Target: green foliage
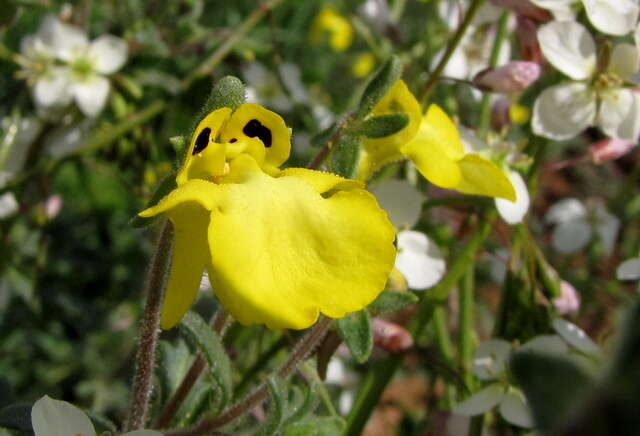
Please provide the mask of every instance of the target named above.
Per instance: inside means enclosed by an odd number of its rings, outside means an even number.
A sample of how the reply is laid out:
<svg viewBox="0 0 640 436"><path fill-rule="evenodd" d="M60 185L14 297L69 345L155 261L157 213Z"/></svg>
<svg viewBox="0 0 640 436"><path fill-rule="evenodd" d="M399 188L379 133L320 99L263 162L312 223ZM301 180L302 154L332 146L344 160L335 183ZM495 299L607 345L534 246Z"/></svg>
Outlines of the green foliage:
<svg viewBox="0 0 640 436"><path fill-rule="evenodd" d="M372 109L391 87L401 76L403 65L397 56L391 56L372 78L366 87L361 98L359 106L355 116L359 119L361 119L368 115Z"/></svg>
<svg viewBox="0 0 640 436"><path fill-rule="evenodd" d="M355 175L360 147L360 137L346 134L341 136L333 146L330 153L328 164L331 172L347 178L353 178Z"/></svg>
<svg viewBox="0 0 640 436"><path fill-rule="evenodd" d="M402 129L408 124L409 120L408 116L403 113L396 113L392 114L388 114L373 116L363 121L358 129L359 133L369 138L382 138L396 133Z"/></svg>
<svg viewBox="0 0 640 436"><path fill-rule="evenodd" d="M285 417L287 398L287 385L285 381L277 377L270 377L267 381L270 394L270 405L267 418L262 424L260 430L256 432L256 436L268 436L276 434L284 421Z"/></svg>
<svg viewBox="0 0 640 436"><path fill-rule="evenodd" d="M405 291L399 291L385 290L367 307L372 313L376 315L381 313L397 311L407 306L415 303L418 301L418 297L413 293Z"/></svg>
<svg viewBox="0 0 640 436"><path fill-rule="evenodd" d="M346 426L344 420L339 417L314 417L316 416L306 418L286 428L284 432L284 436L336 436L341 435Z"/></svg>
<svg viewBox="0 0 640 436"><path fill-rule="evenodd" d="M26 432L32 432L31 417L31 413L32 403L18 403L16 404L10 405L0 409L0 427Z"/></svg>
<svg viewBox="0 0 640 436"><path fill-rule="evenodd" d="M367 310L365 309L347 315L337 321L337 327L339 335L345 342L352 353L354 358L358 363L362 363L366 361L371 353L373 346L373 335L372 331L371 318Z"/></svg>

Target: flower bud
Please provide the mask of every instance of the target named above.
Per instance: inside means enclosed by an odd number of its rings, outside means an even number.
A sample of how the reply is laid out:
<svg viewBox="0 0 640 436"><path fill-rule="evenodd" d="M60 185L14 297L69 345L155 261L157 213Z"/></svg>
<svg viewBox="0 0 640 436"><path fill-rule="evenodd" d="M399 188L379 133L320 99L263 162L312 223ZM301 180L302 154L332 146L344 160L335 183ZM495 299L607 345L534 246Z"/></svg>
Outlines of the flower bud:
<svg viewBox="0 0 640 436"><path fill-rule="evenodd" d="M411 335L404 327L386 320L375 318L373 321L373 332L375 345L391 353L397 353L411 347L414 343Z"/></svg>
<svg viewBox="0 0 640 436"><path fill-rule="evenodd" d="M45 214L49 220L54 219L59 213L62 207L63 201L62 197L58 194L54 194L47 198L45 202L44 207Z"/></svg>
<svg viewBox="0 0 640 436"><path fill-rule="evenodd" d="M519 61L515 61L501 67L485 69L477 74L473 80L473 84L479 88L490 92L503 93L510 93L522 91L536 81L540 75L541 71L539 64L533 62Z"/></svg>
<svg viewBox="0 0 640 436"><path fill-rule="evenodd" d="M561 280L560 287L561 295L553 300L553 304L559 313L562 314L574 313L578 311L580 307L581 301L580 297L578 293L574 287L569 283L563 280Z"/></svg>
<svg viewBox="0 0 640 436"><path fill-rule="evenodd" d="M593 163L597 164L601 164L611 160L614 160L628 153L636 144L634 141L617 138L606 138L590 145L589 150L589 155Z"/></svg>

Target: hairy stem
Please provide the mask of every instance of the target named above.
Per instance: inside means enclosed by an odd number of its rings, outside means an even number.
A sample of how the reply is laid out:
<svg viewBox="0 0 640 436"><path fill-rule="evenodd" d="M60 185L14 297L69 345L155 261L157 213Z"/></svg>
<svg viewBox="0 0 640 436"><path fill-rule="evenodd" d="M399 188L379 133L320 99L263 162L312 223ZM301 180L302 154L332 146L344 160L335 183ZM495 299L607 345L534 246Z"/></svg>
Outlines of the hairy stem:
<svg viewBox="0 0 640 436"><path fill-rule="evenodd" d="M155 364L155 354L158 338L158 329L164 288L166 268L170 254L173 229L169 222L165 220L156 245L156 249L151 262L145 289L146 301L140 332L133 383L133 392L129 418L126 427L127 431L137 430L145 425L152 389L152 381Z"/></svg>

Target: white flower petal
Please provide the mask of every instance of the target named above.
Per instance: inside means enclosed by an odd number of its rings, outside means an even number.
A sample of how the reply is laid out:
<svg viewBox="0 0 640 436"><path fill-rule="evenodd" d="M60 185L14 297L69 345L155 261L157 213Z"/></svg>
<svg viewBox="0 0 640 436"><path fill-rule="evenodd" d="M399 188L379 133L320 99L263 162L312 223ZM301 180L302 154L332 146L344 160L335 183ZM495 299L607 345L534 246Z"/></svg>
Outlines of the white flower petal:
<svg viewBox="0 0 640 436"><path fill-rule="evenodd" d="M50 133L45 140L45 147L48 153L53 157L58 157L63 156L77 149L80 145L93 124L93 119L87 118L78 123L70 125L61 125L54 128Z"/></svg>
<svg viewBox="0 0 640 436"><path fill-rule="evenodd" d="M533 427L533 421L531 413L525 402L524 397L522 393L511 388L510 391L504 395L500 403L499 410L503 418L508 422L514 425L525 428L529 428Z"/></svg>
<svg viewBox="0 0 640 436"><path fill-rule="evenodd" d="M625 261L619 265L616 271L616 276L618 280L640 280L640 257L635 257L637 258L632 258Z"/></svg>
<svg viewBox="0 0 640 436"><path fill-rule="evenodd" d="M585 83L566 82L545 89L537 98L534 105L532 121L532 130L538 135L557 140L566 140L574 137L593 124L597 113L596 96Z"/></svg>
<svg viewBox="0 0 640 436"><path fill-rule="evenodd" d="M606 91L602 95L601 104L598 116L597 124L607 135L614 138L618 138L636 141L640 133L640 95L631 89L625 88L619 88Z"/></svg>
<svg viewBox="0 0 640 436"><path fill-rule="evenodd" d="M599 237L602 243L604 252L608 256L613 252L620 227L620 219L609 212L601 202L595 204L595 217L597 222L595 228L595 230Z"/></svg>
<svg viewBox="0 0 640 436"><path fill-rule="evenodd" d="M125 433L120 436L163 436L163 433L157 431L144 429L142 430L137 430L130 432Z"/></svg>
<svg viewBox="0 0 640 436"><path fill-rule="evenodd" d="M21 54L30 59L43 60L41 59L49 60L53 60L55 54L52 47L37 34L32 35L28 35L23 38L20 43L20 50Z"/></svg>
<svg viewBox="0 0 640 436"><path fill-rule="evenodd" d="M635 73L637 73L640 65L640 56L637 47L631 44L625 43L615 45L609 62L608 71L615 73L624 80L631 81Z"/></svg>
<svg viewBox="0 0 640 436"><path fill-rule="evenodd" d="M72 87L72 92L80 110L88 117L95 117L103 110L110 88L110 82L105 78L99 75L95 75L82 82L74 83Z"/></svg>
<svg viewBox="0 0 640 436"><path fill-rule="evenodd" d="M587 354L599 354L600 350L599 348L580 327L561 318L557 318L553 320L552 325L555 331L569 344L579 350Z"/></svg>
<svg viewBox="0 0 640 436"><path fill-rule="evenodd" d="M545 215L544 220L547 223L557 224L580 219L586 219L587 211L582 202L576 198L571 197L558 201L549 208Z"/></svg>
<svg viewBox="0 0 640 436"><path fill-rule="evenodd" d="M341 359L337 357L333 356L330 360L328 364L326 373L325 382L338 385L344 385L347 381L347 374L345 366Z"/></svg>
<svg viewBox="0 0 640 436"><path fill-rule="evenodd" d="M530 340L519 348L518 352L527 351L533 351L539 353L547 353L564 355L568 353L568 348L565 342L557 335L539 335Z"/></svg>
<svg viewBox="0 0 640 436"><path fill-rule="evenodd" d="M128 53L128 47L126 41L118 37L111 35L102 35L93 41L89 48L89 55L93 60L96 71L105 74L110 74L118 70L123 66L127 59Z"/></svg>
<svg viewBox="0 0 640 436"><path fill-rule="evenodd" d="M4 219L13 215L19 210L19 205L13 193L7 191L7 193L0 195L0 220Z"/></svg>
<svg viewBox="0 0 640 436"><path fill-rule="evenodd" d="M501 339L491 339L482 343L476 350L474 357L472 371L480 380L489 380L497 378L504 373L507 364L507 360L513 348L510 343Z"/></svg>
<svg viewBox="0 0 640 436"><path fill-rule="evenodd" d="M427 236L422 233L414 231L402 231L397 234L398 253L395 263L395 267L402 273L407 281L408 286L413 289L420 290L430 288L441 280L446 270L446 264L438 248Z"/></svg>
<svg viewBox="0 0 640 436"><path fill-rule="evenodd" d="M547 60L557 69L573 79L582 80L589 78L596 69L596 48L594 40L587 29L582 25L573 21L562 22L553 21L540 27L538 31L538 38L542 52Z"/></svg>
<svg viewBox="0 0 640 436"><path fill-rule="evenodd" d="M53 399L45 395L34 404L31 413L31 418L35 436L71 436L75 435L90 436L96 436L95 430L90 420L85 413L70 403Z"/></svg>
<svg viewBox="0 0 640 436"><path fill-rule="evenodd" d="M633 30L638 19L639 8L636 2L632 0L581 0L584 6L588 17L591 23L599 30L604 33L617 36L622 36L627 34Z"/></svg>
<svg viewBox="0 0 640 436"><path fill-rule="evenodd" d="M70 86L70 73L66 68L60 67L55 67L48 71L36 81L33 91L33 95L36 105L44 107L64 105L69 103L71 99Z"/></svg>
<svg viewBox="0 0 640 436"><path fill-rule="evenodd" d="M516 202L500 198L495 199L496 208L503 219L510 224L521 223L530 206L530 199L527 187L521 175L515 171L508 171L508 176L516 192Z"/></svg>
<svg viewBox="0 0 640 436"><path fill-rule="evenodd" d="M66 61L70 61L75 58L80 54L86 51L89 45L88 38L81 29L61 22L53 15L48 15L44 20L38 32L38 36L44 41L52 47L57 57L61 60Z"/></svg>
<svg viewBox="0 0 640 436"><path fill-rule="evenodd" d="M573 20L575 15L571 7L575 0L531 0L529 1L537 6L551 11L555 19L559 21L564 21Z"/></svg>
<svg viewBox="0 0 640 436"><path fill-rule="evenodd" d="M587 245L590 240L592 235L590 225L585 221L578 219L561 223L556 226L552 233L552 246L561 253L568 254L576 253Z"/></svg>
<svg viewBox="0 0 640 436"><path fill-rule="evenodd" d="M479 391L455 406L452 410L453 413L468 416L478 415L486 412L496 406L501 400L505 393L505 387L497 383L489 386Z"/></svg>
<svg viewBox="0 0 640 436"><path fill-rule="evenodd" d="M376 197L381 207L387 211L389 218L398 229L411 228L416 224L420 216L423 200L423 196L417 188L405 180L392 179L384 181L378 185L372 188L372 192Z"/></svg>

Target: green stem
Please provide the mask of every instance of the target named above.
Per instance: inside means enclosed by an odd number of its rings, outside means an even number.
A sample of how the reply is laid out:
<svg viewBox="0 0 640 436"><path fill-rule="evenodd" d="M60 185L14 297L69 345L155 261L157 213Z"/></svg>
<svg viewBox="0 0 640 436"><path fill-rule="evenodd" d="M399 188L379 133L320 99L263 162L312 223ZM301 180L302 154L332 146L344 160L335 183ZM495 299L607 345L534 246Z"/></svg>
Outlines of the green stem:
<svg viewBox="0 0 640 436"><path fill-rule="evenodd" d="M420 98L423 108L424 108L437 82L441 76L448 62L458 46L473 20L476 14L484 2L486 0L473 0L465 16L463 21L452 38L449 42L442 58L423 87Z"/></svg>
<svg viewBox="0 0 640 436"><path fill-rule="evenodd" d="M435 307L442 301L447 298L453 288L474 263L476 254L489 234L496 215L493 209L482 218L470 240L456 258L453 264L441 282L428 292L423 295L418 305L417 313L411 321L409 330L414 338L419 338L425 328L432 319ZM368 372L358 393L351 411L347 419L347 425L344 435L355 436L360 435L380 396L402 362L402 356L395 355L387 358L377 364Z"/></svg>
<svg viewBox="0 0 640 436"><path fill-rule="evenodd" d="M464 276L463 276L459 290L459 336L460 348L459 365L466 386L469 391L473 391L473 384L474 378L471 369L474 347L474 330L473 326L474 314L474 269L472 266Z"/></svg>
<svg viewBox="0 0 640 436"><path fill-rule="evenodd" d="M438 347L443 359L449 367L454 368L454 351L449 332L446 314L446 307L442 304L438 304L433 311L432 319ZM451 384L447 384L445 390L445 397L446 405L449 409L454 405L455 397L455 387Z"/></svg>
<svg viewBox="0 0 640 436"><path fill-rule="evenodd" d="M165 273L171 250L171 243L173 230L171 225L167 220L163 226L156 245L155 253L152 259L145 290L146 302L140 332L133 383L133 392L129 418L125 430L130 431L141 429L145 425L152 391L152 382L155 365L155 352L157 344L161 305L165 281Z"/></svg>
<svg viewBox="0 0 640 436"><path fill-rule="evenodd" d="M490 57L489 67L496 67L499 60L500 53L507 34L507 27L509 16L508 10L505 10L502 14L499 21ZM489 126L491 111L491 97L490 93L485 92L482 98L480 109L479 128L480 132L486 132Z"/></svg>

